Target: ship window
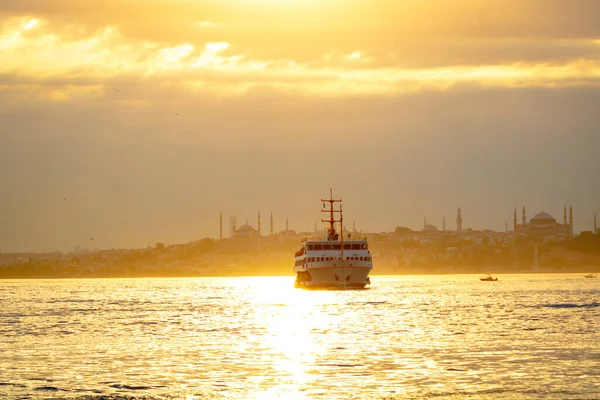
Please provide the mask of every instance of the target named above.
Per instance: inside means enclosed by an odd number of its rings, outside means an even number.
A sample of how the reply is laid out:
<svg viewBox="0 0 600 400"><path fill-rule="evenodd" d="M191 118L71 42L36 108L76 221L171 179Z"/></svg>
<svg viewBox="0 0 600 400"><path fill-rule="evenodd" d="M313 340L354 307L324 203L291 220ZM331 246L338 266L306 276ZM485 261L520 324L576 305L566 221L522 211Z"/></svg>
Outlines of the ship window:
<svg viewBox="0 0 600 400"><path fill-rule="evenodd" d="M322 247L324 246L320 245L314 245L313 248L314 246L314 250L322 250Z"/></svg>
<svg viewBox="0 0 600 400"><path fill-rule="evenodd" d="M366 243L364 244L362 244L362 249L367 249L368 247Z"/></svg>
<svg viewBox="0 0 600 400"><path fill-rule="evenodd" d="M364 261L364 257L360 257L360 261Z"/></svg>
<svg viewBox="0 0 600 400"><path fill-rule="evenodd" d="M322 248L323 246L323 250L331 250L331 245L323 245Z"/></svg>
<svg viewBox="0 0 600 400"><path fill-rule="evenodd" d="M351 247L353 247L349 244L344 244L344 250L351 250Z"/></svg>
<svg viewBox="0 0 600 400"><path fill-rule="evenodd" d="M332 250L338 250L338 252L341 248L340 244L335 244L333 245L332 246Z"/></svg>
<svg viewBox="0 0 600 400"><path fill-rule="evenodd" d="M359 244L352 244L352 250L359 250L361 249L361 245Z"/></svg>
<svg viewBox="0 0 600 400"><path fill-rule="evenodd" d="M313 245L308 245L307 248L307 250L312 250L313 249Z"/></svg>

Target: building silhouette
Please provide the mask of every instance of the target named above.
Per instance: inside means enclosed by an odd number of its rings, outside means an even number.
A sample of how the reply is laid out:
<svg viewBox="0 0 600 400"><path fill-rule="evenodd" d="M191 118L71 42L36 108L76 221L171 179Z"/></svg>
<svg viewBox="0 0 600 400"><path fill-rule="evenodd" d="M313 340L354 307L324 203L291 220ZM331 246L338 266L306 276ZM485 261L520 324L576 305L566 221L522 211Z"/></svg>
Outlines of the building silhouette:
<svg viewBox="0 0 600 400"><path fill-rule="evenodd" d="M223 234L223 215L221 211L219 218L219 240L228 239L252 239L269 238L279 236L292 236L297 235L295 231L289 229L289 222L287 217L285 221L285 230L276 232L274 230L274 222L273 213L270 213L269 230L269 234L265 236L262 235L262 230L261 215L258 211L257 218L256 228L252 225L248 223L248 219L242 226L237 227L235 216L230 217L230 234L228 238L225 238Z"/></svg>
<svg viewBox="0 0 600 400"><path fill-rule="evenodd" d="M559 223L553 216L543 211L538 213L527 223L526 209L524 205L522 209L521 220L521 225L517 221L517 211L515 207L514 211L513 221L515 234L525 236L540 238L546 238L553 237L557 239L566 239L573 236L573 210L571 205L569 208L568 218L567 215L567 208L565 204L564 208L563 223Z"/></svg>

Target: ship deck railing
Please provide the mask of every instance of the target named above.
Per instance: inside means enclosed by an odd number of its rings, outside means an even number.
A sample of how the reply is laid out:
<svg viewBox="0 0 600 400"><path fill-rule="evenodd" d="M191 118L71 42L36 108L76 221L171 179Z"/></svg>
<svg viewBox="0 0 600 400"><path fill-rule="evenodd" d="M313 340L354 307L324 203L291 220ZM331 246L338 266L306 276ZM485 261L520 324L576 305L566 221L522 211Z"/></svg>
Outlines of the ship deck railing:
<svg viewBox="0 0 600 400"><path fill-rule="evenodd" d="M340 239L336 240L329 240L324 236L306 236L302 238L302 242L309 241L313 241L332 242L341 242L341 240ZM344 238L343 243L349 242L359 242L366 241L368 237L364 236L360 236L362 237L356 238L357 237Z"/></svg>

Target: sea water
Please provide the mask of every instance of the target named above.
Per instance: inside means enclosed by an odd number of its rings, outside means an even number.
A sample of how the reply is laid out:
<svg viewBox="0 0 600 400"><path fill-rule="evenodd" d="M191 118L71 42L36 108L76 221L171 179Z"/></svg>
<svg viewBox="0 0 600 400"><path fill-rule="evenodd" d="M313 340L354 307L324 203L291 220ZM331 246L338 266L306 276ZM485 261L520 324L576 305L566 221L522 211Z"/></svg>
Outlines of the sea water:
<svg viewBox="0 0 600 400"><path fill-rule="evenodd" d="M583 274L499 275L499 282L482 282L474 275L414 276L373 276L371 289L351 291L309 291L293 288L294 277L136 279L0 280L0 398L19 399L376 399L430 398L443 399L600 398L600 279L585 279Z"/></svg>

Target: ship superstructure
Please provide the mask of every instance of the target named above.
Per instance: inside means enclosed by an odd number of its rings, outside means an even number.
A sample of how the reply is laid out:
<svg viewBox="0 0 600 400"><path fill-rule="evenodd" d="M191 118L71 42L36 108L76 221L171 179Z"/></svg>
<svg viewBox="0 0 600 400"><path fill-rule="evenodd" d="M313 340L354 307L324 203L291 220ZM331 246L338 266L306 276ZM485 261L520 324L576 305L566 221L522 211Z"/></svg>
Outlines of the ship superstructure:
<svg viewBox="0 0 600 400"><path fill-rule="evenodd" d="M330 199L321 199L323 206L321 212L329 215L329 219L321 219L329 225L323 238L305 238L302 242L301 248L296 252L294 270L296 274L295 286L307 288L364 288L370 284L369 274L372 269L372 258L366 237L354 238L351 233L344 239L343 224L342 200L334 198L330 188ZM336 222L340 226L339 234L336 229Z"/></svg>

